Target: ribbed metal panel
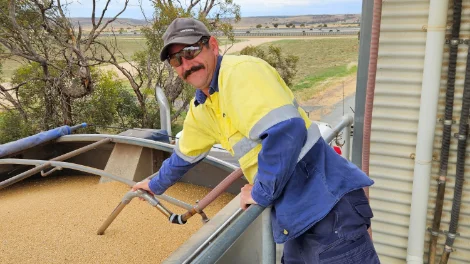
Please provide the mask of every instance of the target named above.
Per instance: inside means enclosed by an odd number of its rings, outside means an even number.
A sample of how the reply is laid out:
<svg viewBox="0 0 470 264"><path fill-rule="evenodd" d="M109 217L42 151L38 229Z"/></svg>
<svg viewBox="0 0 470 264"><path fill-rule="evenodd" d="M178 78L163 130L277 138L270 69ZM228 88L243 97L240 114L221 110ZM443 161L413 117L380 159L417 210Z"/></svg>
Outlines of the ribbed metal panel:
<svg viewBox="0 0 470 264"><path fill-rule="evenodd" d="M382 21L372 123L370 169L370 175L376 183L370 190L371 204L374 210L373 229L374 242L382 263L405 263L406 259L414 164L414 157L419 115L422 78L426 40L426 32L429 9L429 0L389 0L383 2ZM458 231L460 235L456 240L454 245L457 250L451 254L450 263L470 263L470 183L470 158L467 158L466 179L462 200L462 205ZM457 140L452 137L449 161L448 179L441 226L441 230L447 230L449 225L456 171ZM436 182L438 171L443 126L440 122L436 127L433 156L432 180L430 190L427 225L422 227L426 229L432 225L433 212L437 188ZM458 123L460 116L467 51L467 45L459 45L454 114L454 120ZM438 114L436 121L444 116L444 107L449 51L447 45L444 54ZM470 0L463 0L461 38L470 39ZM450 1L449 9L447 37L449 36L452 17L452 1ZM439 237L438 258L442 252L445 238L443 234ZM425 251L427 255L429 237L429 233L426 237ZM458 132L458 124L452 127L453 134ZM466 149L470 153L470 145Z"/></svg>
<svg viewBox="0 0 470 264"><path fill-rule="evenodd" d="M440 152L443 132L443 124L438 120L444 118L445 100L445 96L447 81L449 50L448 45L445 45L441 77L441 87L440 91L436 131L434 143L433 157L435 157L432 169L432 180L430 190L430 196L428 208L427 223L427 228L432 225L433 214L435 205L435 199L437 191L437 185L436 181L439 171ZM455 241L454 246L456 251L452 253L448 263L470 263L470 184L467 183L470 178L470 160L467 156L465 174L466 181L464 185L458 231L460 235ZM449 164L444 205L441 226L441 230L448 230L450 220L456 171L457 147L457 139L452 136L449 157ZM464 44L459 45L456 73L455 94L453 119L457 125L452 126L452 134L457 133L462 105L463 86L465 77L465 67L467 58L468 46ZM470 0L463 0L463 7L460 38L467 39L470 37ZM450 38L452 22L452 6L453 1L450 0L448 16L447 39ZM445 236L441 235L438 241L439 243L437 252L439 256L443 251L443 246L445 242ZM425 239L427 243L429 240L429 232ZM428 246L426 242L426 251ZM466 148L470 150L470 146Z"/></svg>

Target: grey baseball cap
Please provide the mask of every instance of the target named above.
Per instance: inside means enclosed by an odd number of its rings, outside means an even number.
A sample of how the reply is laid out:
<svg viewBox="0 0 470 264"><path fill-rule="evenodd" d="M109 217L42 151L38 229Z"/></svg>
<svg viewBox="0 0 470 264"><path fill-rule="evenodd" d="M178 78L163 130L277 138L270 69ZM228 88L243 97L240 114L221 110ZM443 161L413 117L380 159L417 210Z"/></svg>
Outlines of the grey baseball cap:
<svg viewBox="0 0 470 264"><path fill-rule="evenodd" d="M166 31L163 36L164 46L160 54L160 58L162 62L168 58L168 50L171 44L186 44L188 45L193 44L199 41L201 37L206 36L211 36L206 26L201 22L195 19L191 18L176 18L168 27Z"/></svg>

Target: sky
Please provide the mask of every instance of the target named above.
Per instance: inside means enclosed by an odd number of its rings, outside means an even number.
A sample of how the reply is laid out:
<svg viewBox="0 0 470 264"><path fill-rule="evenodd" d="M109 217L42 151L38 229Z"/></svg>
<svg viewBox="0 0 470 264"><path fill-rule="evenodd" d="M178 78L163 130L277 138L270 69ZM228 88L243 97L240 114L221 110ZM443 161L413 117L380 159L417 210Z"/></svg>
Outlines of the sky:
<svg viewBox="0 0 470 264"><path fill-rule="evenodd" d="M362 0L234 0L234 2L240 5L242 17L255 16L283 16L304 15L327 14L360 14L362 7ZM71 17L90 17L92 9L92 0L62 0L61 3L69 2L69 13ZM152 7L149 0L131 0L127 10L119 17L141 19L143 18L138 2L142 2L144 9L148 15L151 15ZM112 0L108 8L107 16L112 16L118 13L123 6L124 0ZM97 0L97 13L101 13L106 0ZM179 0L182 2L189 2L189 0Z"/></svg>

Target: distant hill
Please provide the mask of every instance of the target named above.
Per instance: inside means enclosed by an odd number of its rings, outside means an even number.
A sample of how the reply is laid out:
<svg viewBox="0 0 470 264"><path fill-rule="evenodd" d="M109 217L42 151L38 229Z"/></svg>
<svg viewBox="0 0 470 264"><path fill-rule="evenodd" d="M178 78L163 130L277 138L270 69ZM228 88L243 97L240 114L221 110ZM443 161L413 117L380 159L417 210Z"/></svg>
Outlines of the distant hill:
<svg viewBox="0 0 470 264"><path fill-rule="evenodd" d="M270 16L248 17L242 17L241 21L234 26L239 28L244 27L255 27L259 24L272 27L272 24L277 23L280 25L284 25L290 23L297 24L295 25L303 24L310 25L314 25L322 23L327 24L356 24L360 22L361 16L360 14L337 14L333 15L313 15L291 16Z"/></svg>
<svg viewBox="0 0 470 264"><path fill-rule="evenodd" d="M246 28L255 27L259 24L272 27L272 23L277 23L281 26L289 23L298 24L306 24L306 26L322 23L339 24L356 24L360 22L361 14L336 14L334 15L312 15L290 16L270 16L248 17L242 17L241 21L235 24L234 27L239 28ZM145 20L126 18L119 18L111 24L116 29L122 28L127 29L137 29L148 24ZM83 28L90 28L92 24L90 18L77 17L75 18L71 18L72 22L76 25L80 24ZM105 18L105 22L111 18Z"/></svg>
<svg viewBox="0 0 470 264"><path fill-rule="evenodd" d="M146 25L148 23L144 20L135 19L129 18L117 18L111 25L115 30L121 28L129 29L134 28L139 28ZM82 28L87 29L92 27L92 23L91 18L81 17L73 17L75 18L71 18L72 23L77 26L78 26L79 23L82 27ZM111 19L112 18L103 18L103 25L107 21ZM96 22L98 22L98 18L97 17Z"/></svg>

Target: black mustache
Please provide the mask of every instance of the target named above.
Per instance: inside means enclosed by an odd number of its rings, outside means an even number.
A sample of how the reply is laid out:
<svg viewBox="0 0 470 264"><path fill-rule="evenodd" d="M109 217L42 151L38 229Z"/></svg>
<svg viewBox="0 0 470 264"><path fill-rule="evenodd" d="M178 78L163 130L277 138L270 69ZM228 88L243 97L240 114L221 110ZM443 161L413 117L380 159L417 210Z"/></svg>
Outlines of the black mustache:
<svg viewBox="0 0 470 264"><path fill-rule="evenodd" d="M204 65L200 64L201 65L194 66L189 69L190 70L185 71L183 75L183 79L187 79L188 76L194 72L199 71L197 70L205 69Z"/></svg>

